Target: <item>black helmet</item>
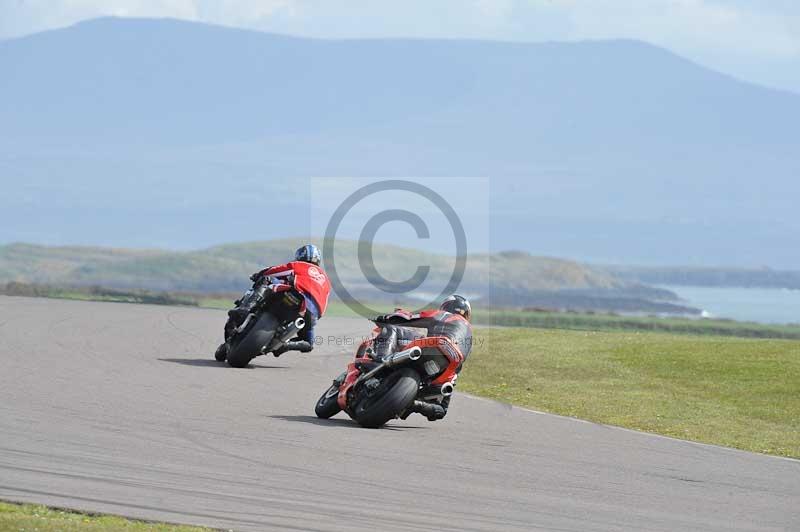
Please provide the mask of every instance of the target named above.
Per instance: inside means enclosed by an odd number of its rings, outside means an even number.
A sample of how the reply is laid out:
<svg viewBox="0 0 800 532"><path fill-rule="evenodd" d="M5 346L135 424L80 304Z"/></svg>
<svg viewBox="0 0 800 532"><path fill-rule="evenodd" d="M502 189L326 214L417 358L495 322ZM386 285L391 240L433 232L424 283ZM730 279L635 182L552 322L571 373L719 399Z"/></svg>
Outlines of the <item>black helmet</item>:
<svg viewBox="0 0 800 532"><path fill-rule="evenodd" d="M298 261L307 262L319 266L322 258L320 250L314 244L308 244L299 248L295 253L295 260Z"/></svg>
<svg viewBox="0 0 800 532"><path fill-rule="evenodd" d="M459 295L452 295L445 300L440 307L441 310L451 313L460 315L469 321L471 318L471 304L467 299Z"/></svg>

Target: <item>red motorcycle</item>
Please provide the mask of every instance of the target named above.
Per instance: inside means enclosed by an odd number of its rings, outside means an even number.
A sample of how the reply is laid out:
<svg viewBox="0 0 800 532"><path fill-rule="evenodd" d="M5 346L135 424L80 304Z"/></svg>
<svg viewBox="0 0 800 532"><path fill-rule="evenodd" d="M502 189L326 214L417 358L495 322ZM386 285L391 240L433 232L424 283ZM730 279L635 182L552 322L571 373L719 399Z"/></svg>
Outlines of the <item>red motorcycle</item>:
<svg viewBox="0 0 800 532"><path fill-rule="evenodd" d="M319 399L314 412L319 418L328 419L343 410L362 427L378 428L390 420L403 416L416 399L428 402L439 402L453 393L457 375L456 371L465 358L456 344L447 337L426 337L413 341L401 351L389 355L378 360L374 348L379 326L372 338L362 343L357 350L355 358Z"/></svg>

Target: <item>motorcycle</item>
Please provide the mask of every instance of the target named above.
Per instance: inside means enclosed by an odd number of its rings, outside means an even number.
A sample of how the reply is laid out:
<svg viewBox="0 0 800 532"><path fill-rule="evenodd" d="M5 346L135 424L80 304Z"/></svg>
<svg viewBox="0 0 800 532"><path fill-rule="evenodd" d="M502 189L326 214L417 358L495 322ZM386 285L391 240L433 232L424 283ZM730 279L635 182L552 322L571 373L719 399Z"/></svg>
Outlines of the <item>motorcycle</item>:
<svg viewBox="0 0 800 532"><path fill-rule="evenodd" d="M376 337L380 330L380 325L375 330L372 338L362 343L357 350L354 360L347 366L347 370L337 377L316 403L315 412L319 418L328 419L343 410L362 427L377 428L398 417L405 419L413 402L417 399L428 402L440 402L453 393L457 376L457 370L465 358L456 344L447 337L426 337L413 341L402 350L378 359L375 354Z"/></svg>
<svg viewBox="0 0 800 532"><path fill-rule="evenodd" d="M215 357L217 361L227 361L230 366L238 368L245 368L253 358L273 351L292 339L305 325L304 315L306 311L305 297L294 286L293 278L281 279L263 276L255 280L254 285L235 303L236 307L229 312L229 319L234 320L234 327L226 337L226 343L217 350Z"/></svg>

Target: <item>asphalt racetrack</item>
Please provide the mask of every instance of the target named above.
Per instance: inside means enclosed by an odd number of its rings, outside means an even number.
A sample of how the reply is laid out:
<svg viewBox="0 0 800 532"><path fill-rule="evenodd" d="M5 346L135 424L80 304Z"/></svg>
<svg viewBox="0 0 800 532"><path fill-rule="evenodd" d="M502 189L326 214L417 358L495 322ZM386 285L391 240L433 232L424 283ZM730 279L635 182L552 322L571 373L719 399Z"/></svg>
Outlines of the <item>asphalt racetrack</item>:
<svg viewBox="0 0 800 532"><path fill-rule="evenodd" d="M433 424L416 415L377 431L359 428L342 413L328 422L315 419L314 402L348 361L353 347L346 342L370 332L367 320L325 318L318 329L327 342L311 354L259 357L249 369L234 369L215 362L211 356L221 334L224 312L198 309L0 297L0 498L141 518L241 530L429 530L484 531L545 530L570 531L800 530L800 462L679 441L529 411L457 394L447 419Z"/></svg>

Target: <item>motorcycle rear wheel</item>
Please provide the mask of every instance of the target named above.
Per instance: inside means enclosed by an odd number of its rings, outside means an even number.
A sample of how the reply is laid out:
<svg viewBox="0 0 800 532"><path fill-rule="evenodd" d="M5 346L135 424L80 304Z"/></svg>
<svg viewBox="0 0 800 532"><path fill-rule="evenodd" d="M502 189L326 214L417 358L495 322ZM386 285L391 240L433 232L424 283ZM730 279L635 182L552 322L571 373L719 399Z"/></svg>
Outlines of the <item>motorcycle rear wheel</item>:
<svg viewBox="0 0 800 532"><path fill-rule="evenodd" d="M386 389L384 393L362 398L353 409L353 419L360 425L366 428L378 428L396 417L414 401L419 391L420 377L416 371L410 368L401 368L386 377L380 386Z"/></svg>
<svg viewBox="0 0 800 532"><path fill-rule="evenodd" d="M277 320L270 313L266 312L259 317L257 322L249 328L240 340L234 339L227 355L227 361L230 366L237 368L245 368L251 360L261 354L261 349L270 343L278 326Z"/></svg>

